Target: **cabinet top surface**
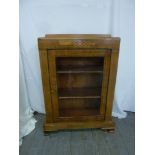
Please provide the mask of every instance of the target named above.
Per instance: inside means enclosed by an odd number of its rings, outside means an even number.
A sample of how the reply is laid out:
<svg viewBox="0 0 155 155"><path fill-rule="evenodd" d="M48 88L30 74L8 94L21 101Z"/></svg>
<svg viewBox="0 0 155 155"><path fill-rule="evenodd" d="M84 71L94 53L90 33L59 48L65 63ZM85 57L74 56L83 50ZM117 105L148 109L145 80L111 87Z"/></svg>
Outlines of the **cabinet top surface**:
<svg viewBox="0 0 155 155"><path fill-rule="evenodd" d="M110 34L46 34L45 37L46 38L61 39L96 39L108 37L112 37L111 36Z"/></svg>

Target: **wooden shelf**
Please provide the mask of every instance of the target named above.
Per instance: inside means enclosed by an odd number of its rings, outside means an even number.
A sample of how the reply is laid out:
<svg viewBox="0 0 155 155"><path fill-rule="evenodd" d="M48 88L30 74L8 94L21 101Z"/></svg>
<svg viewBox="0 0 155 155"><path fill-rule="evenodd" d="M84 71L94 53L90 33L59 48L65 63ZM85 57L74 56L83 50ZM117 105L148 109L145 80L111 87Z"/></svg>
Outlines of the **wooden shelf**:
<svg viewBox="0 0 155 155"><path fill-rule="evenodd" d="M100 88L72 88L68 89L58 89L58 98L61 99L76 98L97 98L95 99L100 98L100 94L101 92Z"/></svg>
<svg viewBox="0 0 155 155"><path fill-rule="evenodd" d="M62 66L58 66L57 71L58 74L60 74L64 73L62 74L67 73L102 73L103 71L103 70L102 66L65 66L67 67Z"/></svg>
<svg viewBox="0 0 155 155"><path fill-rule="evenodd" d="M88 108L90 109L60 109L59 113L61 117L67 117L82 116L92 116L99 115L99 109L94 109Z"/></svg>
<svg viewBox="0 0 155 155"><path fill-rule="evenodd" d="M58 74L63 74L70 73L68 74L73 73L102 73L102 71L86 71L81 70L77 71L57 71Z"/></svg>

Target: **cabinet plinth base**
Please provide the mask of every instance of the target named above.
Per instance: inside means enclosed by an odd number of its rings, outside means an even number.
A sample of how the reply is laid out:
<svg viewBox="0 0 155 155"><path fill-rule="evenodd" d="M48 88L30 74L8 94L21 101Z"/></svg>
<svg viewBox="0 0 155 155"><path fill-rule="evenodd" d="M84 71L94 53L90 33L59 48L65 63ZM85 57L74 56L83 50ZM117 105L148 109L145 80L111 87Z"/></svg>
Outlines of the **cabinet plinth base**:
<svg viewBox="0 0 155 155"><path fill-rule="evenodd" d="M94 128L101 128L103 130L107 130L109 132L114 131L115 123L112 121L102 121L104 122L98 121L92 121L94 122L90 121L92 122L65 122L49 123L45 123L44 126L44 133L47 133L51 131L55 131L69 129L79 129Z"/></svg>

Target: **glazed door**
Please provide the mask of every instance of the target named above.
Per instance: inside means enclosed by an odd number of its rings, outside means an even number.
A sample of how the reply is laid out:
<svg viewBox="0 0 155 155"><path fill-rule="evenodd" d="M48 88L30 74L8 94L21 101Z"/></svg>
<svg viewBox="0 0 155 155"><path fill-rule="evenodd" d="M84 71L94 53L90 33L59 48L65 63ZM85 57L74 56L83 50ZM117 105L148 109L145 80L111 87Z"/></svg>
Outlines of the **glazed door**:
<svg viewBox="0 0 155 155"><path fill-rule="evenodd" d="M48 53L49 68L50 78L51 91L52 101L52 106L54 113L54 121L70 121L74 120L79 121L86 120L94 118L96 120L104 120L104 117L106 105L106 100L108 81L110 65L110 57L111 53L110 50L106 50L102 49L98 50L85 50L87 49L81 50L49 50Z"/></svg>

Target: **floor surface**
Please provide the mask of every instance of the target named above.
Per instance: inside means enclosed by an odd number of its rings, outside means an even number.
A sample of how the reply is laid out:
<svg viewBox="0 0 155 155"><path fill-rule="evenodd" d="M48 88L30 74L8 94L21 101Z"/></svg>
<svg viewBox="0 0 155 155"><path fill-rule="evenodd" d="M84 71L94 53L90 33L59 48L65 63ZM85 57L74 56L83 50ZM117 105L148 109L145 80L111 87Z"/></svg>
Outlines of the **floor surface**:
<svg viewBox="0 0 155 155"><path fill-rule="evenodd" d="M114 133L109 133L102 131L104 130L96 129L77 130L61 131L50 133L49 136L44 136L43 131L43 125L44 115L40 114L36 114L35 117L37 121L35 130L33 131L28 135L23 138L23 142L19 150L20 155L134 155L135 153L135 114L130 112L128 112L128 114L127 118L123 119L114 118L114 120L116 124L116 128Z"/></svg>

